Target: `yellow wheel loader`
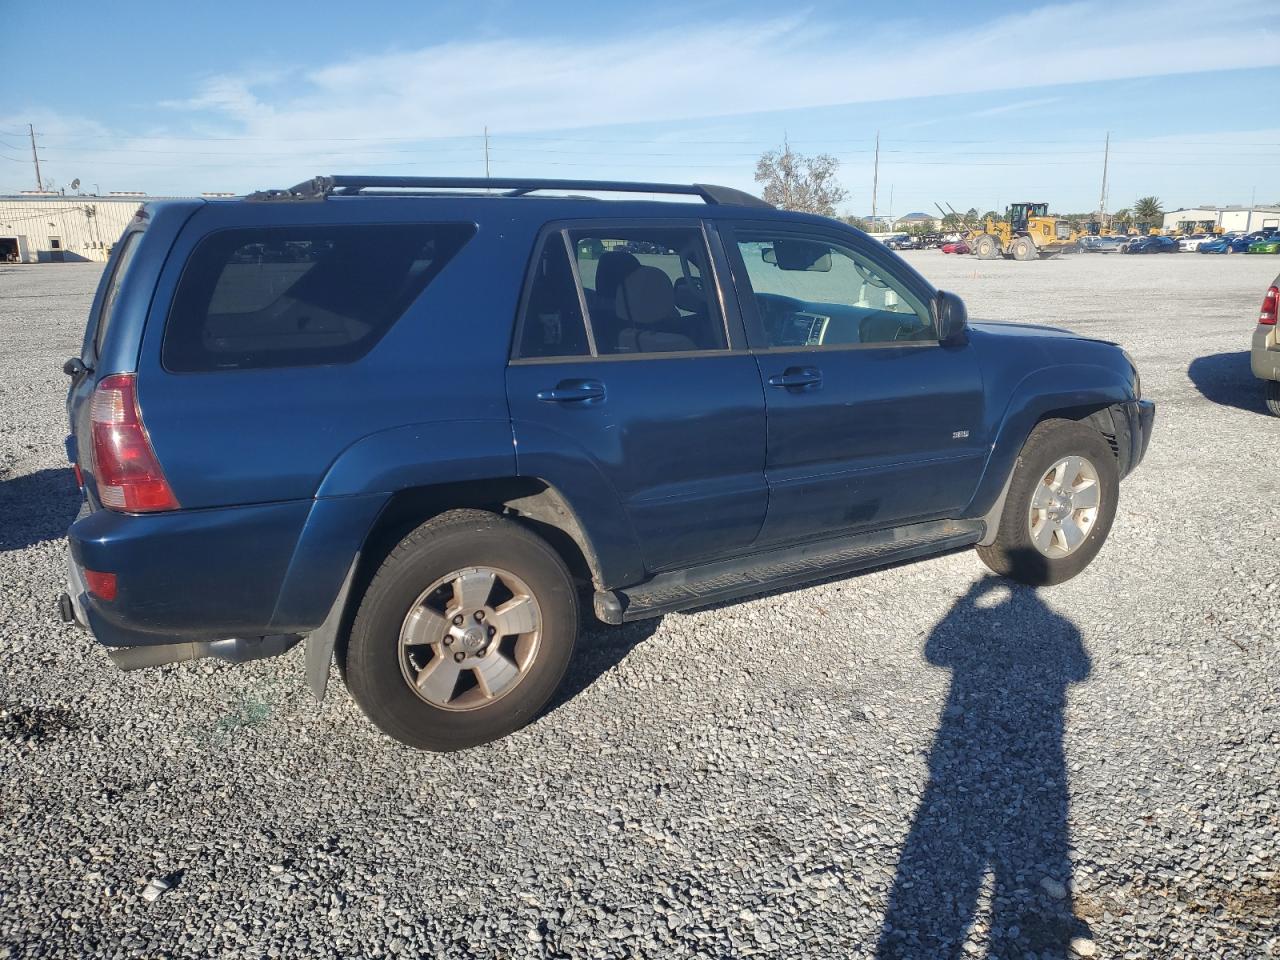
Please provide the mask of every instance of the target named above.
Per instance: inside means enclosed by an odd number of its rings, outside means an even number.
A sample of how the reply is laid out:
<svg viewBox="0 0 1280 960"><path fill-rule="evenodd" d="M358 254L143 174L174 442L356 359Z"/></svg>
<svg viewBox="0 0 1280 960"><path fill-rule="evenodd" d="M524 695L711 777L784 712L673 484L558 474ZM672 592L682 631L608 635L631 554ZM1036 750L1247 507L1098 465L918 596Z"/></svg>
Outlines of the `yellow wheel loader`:
<svg viewBox="0 0 1280 960"><path fill-rule="evenodd" d="M1017 260L1032 260L1077 250L1079 236L1067 220L1049 216L1047 202L1012 203L1007 209L1005 218L998 221L988 217L983 226L970 232L967 243L979 259L996 259L1002 257L1011 257Z"/></svg>

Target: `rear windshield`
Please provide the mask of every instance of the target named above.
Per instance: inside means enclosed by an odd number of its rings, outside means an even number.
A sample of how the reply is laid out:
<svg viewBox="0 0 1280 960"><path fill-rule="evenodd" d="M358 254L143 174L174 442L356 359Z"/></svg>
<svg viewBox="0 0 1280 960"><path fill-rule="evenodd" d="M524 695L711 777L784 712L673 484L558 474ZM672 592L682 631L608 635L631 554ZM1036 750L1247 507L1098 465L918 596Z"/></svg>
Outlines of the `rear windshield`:
<svg viewBox="0 0 1280 960"><path fill-rule="evenodd" d="M181 372L344 363L360 358L376 343L476 231L472 224L385 224L228 229L211 234L197 245L184 269L167 322L162 353L164 367Z"/></svg>

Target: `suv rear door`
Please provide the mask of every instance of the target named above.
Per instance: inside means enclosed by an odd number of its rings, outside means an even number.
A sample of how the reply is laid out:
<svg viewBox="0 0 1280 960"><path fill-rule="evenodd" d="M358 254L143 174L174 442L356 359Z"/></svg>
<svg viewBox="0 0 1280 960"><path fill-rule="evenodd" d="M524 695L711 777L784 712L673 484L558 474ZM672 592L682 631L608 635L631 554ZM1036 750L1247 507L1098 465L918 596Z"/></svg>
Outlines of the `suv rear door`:
<svg viewBox="0 0 1280 960"><path fill-rule="evenodd" d="M506 379L520 473L553 483L584 511L595 497L620 502L649 571L670 569L740 551L754 542L766 513L764 405L757 367L747 349L735 303L722 297L716 277L725 270L722 258L712 256L701 220L601 220L556 224L544 231L533 257ZM596 530L593 534L613 538L625 532Z"/></svg>
<svg viewBox="0 0 1280 960"><path fill-rule="evenodd" d="M982 378L972 346L942 346L936 336L932 288L894 255L860 236L803 224L733 222L720 225L748 336L758 361L766 399L768 430L766 473L770 492L768 516L758 542L763 545L960 515L975 492L987 451Z"/></svg>

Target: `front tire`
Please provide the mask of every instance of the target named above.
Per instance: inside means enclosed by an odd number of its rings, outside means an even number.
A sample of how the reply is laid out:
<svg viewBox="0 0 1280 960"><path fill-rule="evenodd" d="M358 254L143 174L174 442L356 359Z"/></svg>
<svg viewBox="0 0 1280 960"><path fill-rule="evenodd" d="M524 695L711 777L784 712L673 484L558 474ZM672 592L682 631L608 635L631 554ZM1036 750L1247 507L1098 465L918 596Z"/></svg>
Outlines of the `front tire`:
<svg viewBox="0 0 1280 960"><path fill-rule="evenodd" d="M1080 573L1101 550L1115 517L1119 487L1119 473L1115 455L1101 434L1084 424L1066 420L1046 420L1035 427L1019 455L993 544L978 547L979 558L995 573L1035 586L1059 584Z"/></svg>
<svg viewBox="0 0 1280 960"><path fill-rule="evenodd" d="M1273 415L1280 416L1280 381L1267 380L1266 383L1266 404L1268 409Z"/></svg>
<svg viewBox="0 0 1280 960"><path fill-rule="evenodd" d="M990 234L982 234L971 247L974 253L979 259L988 260L998 259L1001 255L1000 245L996 237Z"/></svg>
<svg viewBox="0 0 1280 960"><path fill-rule="evenodd" d="M448 751L479 745L507 735L535 718L558 688L574 651L579 625L578 595L564 561L548 543L514 522L480 510L455 510L438 516L412 531L389 555L374 576L362 600L345 650L344 673L349 691L367 717L391 737L419 750Z"/></svg>

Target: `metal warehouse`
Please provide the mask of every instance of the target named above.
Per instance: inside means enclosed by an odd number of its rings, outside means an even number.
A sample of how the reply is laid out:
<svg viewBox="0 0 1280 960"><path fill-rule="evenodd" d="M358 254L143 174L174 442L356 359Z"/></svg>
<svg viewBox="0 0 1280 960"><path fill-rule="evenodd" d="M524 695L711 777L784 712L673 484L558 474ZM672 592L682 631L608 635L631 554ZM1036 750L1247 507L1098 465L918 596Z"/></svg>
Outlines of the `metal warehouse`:
<svg viewBox="0 0 1280 960"><path fill-rule="evenodd" d="M106 261L111 249L147 197L140 193L66 196L58 193L31 193L15 196L0 196L0 262L23 262Z"/></svg>
<svg viewBox="0 0 1280 960"><path fill-rule="evenodd" d="M1268 205L1240 206L1208 206L1196 208L1183 208L1163 214L1163 226L1165 230L1201 229L1219 227L1223 232L1235 231L1250 232L1255 230L1280 227L1280 206Z"/></svg>

